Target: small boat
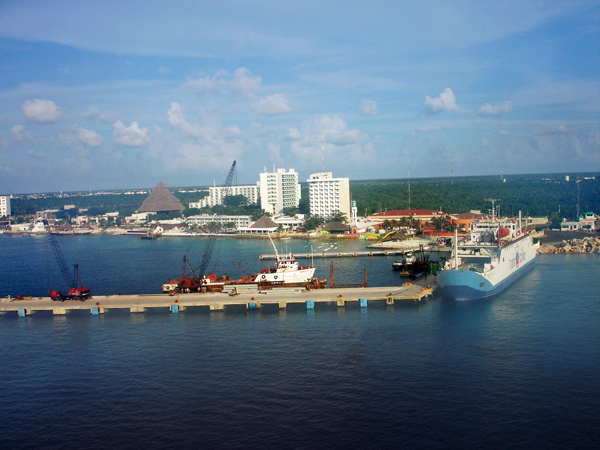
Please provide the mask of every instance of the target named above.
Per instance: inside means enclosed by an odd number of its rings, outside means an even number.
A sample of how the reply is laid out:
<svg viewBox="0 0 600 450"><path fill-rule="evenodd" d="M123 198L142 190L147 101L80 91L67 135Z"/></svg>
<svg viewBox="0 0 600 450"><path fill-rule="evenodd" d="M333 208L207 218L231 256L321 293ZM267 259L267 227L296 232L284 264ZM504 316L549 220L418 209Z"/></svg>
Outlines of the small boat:
<svg viewBox="0 0 600 450"><path fill-rule="evenodd" d="M219 276L215 274L207 274L201 277L194 276L183 276L179 279L171 279L161 287L165 293L187 292L220 292L225 285L256 285L261 288L284 287L313 287L317 288L325 287L326 281L314 278L315 267L301 267L292 253L279 254L273 241L269 234L269 239L275 251L277 261L274 267L266 268L259 273L243 276L237 280L233 280L228 276Z"/></svg>
<svg viewBox="0 0 600 450"><path fill-rule="evenodd" d="M401 260L396 260L392 265L392 269L396 271L404 271L408 269L416 260L416 258L412 252L408 252Z"/></svg>

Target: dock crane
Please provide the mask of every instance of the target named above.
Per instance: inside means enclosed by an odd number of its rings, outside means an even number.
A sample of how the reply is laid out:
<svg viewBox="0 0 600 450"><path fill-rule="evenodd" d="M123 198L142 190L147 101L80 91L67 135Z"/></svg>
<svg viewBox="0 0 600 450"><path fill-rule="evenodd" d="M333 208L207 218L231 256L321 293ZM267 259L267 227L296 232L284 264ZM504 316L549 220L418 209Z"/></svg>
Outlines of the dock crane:
<svg viewBox="0 0 600 450"><path fill-rule="evenodd" d="M169 280L163 287L164 291L166 286L175 287L168 290L172 293L179 292L189 292L200 291L207 282L205 277L217 237L217 234L210 234L205 249L201 265L193 269L186 255L183 256L184 266L182 270L182 275L181 279L175 280ZM224 185L225 189L223 198L231 194L231 187L236 167L236 160L232 165ZM186 265L189 271L186 275Z"/></svg>
<svg viewBox="0 0 600 450"><path fill-rule="evenodd" d="M52 290L50 296L54 301L70 299L75 299L83 301L91 297L89 288L83 287L79 271L78 264L74 264L73 276L71 276L69 268L61 248L55 236L48 231L48 239L58 265L61 272L69 288L68 295L63 295L60 290ZM46 219L43 222L46 227L49 225Z"/></svg>

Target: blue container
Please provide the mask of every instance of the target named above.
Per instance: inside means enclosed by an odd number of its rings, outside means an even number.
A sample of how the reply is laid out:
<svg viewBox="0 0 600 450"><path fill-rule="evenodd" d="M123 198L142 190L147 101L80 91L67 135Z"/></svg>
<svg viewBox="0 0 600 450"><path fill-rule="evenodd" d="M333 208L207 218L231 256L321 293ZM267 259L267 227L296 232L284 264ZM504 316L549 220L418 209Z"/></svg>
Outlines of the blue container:
<svg viewBox="0 0 600 450"><path fill-rule="evenodd" d="M256 302L252 301L248 303L248 309L251 310L256 310Z"/></svg>
<svg viewBox="0 0 600 450"><path fill-rule="evenodd" d="M92 306L91 310L91 314L94 315L99 315L99 307L97 306Z"/></svg>
<svg viewBox="0 0 600 450"><path fill-rule="evenodd" d="M26 309L24 308L20 308L19 307L18 312L19 317L25 317L26 315Z"/></svg>
<svg viewBox="0 0 600 450"><path fill-rule="evenodd" d="M367 306L367 299L365 298L361 298L360 301L360 307L362 308L366 308Z"/></svg>
<svg viewBox="0 0 600 450"><path fill-rule="evenodd" d="M312 300L307 300L306 305L308 310L309 309L314 309L314 301Z"/></svg>
<svg viewBox="0 0 600 450"><path fill-rule="evenodd" d="M179 305L177 304L172 304L171 307L171 311L174 315L175 314L179 313Z"/></svg>

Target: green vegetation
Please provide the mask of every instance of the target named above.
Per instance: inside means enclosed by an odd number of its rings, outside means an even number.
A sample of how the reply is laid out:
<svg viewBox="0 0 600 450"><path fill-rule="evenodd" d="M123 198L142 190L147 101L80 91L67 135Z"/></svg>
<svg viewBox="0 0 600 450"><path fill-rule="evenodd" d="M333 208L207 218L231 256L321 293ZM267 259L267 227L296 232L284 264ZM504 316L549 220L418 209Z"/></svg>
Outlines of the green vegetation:
<svg viewBox="0 0 600 450"><path fill-rule="evenodd" d="M505 182L497 176L425 179L410 180L410 209L434 209L453 214L475 210L488 211L491 205L486 198L500 199L501 214L517 215L520 209L525 216L548 216L557 221L567 218L575 218L577 214L578 195L581 215L589 211L600 213L600 179L597 174L569 174L571 182L565 180L565 174L506 175ZM10 199L13 216L31 215L40 210L61 210L60 216L83 214L96 215L119 211L121 218L130 215L140 207L148 194L136 194L110 193L99 195L90 195L86 193L74 193L66 197L57 195L41 197ZM376 181L351 181L351 196L357 203L359 216L397 209L409 209L408 180L380 180ZM186 206L183 216L200 214L249 215L256 219L265 214L258 204L246 205L246 199L241 196L226 197L225 205L200 210L187 208L189 202L195 202L207 193L201 192L182 192L175 191L174 195ZM308 187L303 184L301 201L298 208L285 210L289 214L300 213L309 214ZM63 211L63 205L74 205L75 209ZM178 217L179 213L167 213L165 217ZM88 210L79 214L78 209ZM309 226L316 224L314 219Z"/></svg>
<svg viewBox="0 0 600 450"><path fill-rule="evenodd" d="M476 210L487 211L492 205L484 199L491 198L500 199L501 214L518 215L519 209L524 215L537 216L547 216L560 209L560 217L575 217L577 213L578 188L579 192L580 214L590 211L600 213L600 181L597 174L586 174L585 177L597 177L593 179L582 179L577 183L577 174L570 174L571 181L565 181L565 174L540 175L542 174L506 176L504 182L498 176L431 179L418 179L410 181L410 209L427 209L440 210L452 214ZM359 215L370 214L397 209L409 209L408 180L383 180L379 181L357 181L351 183L351 198L357 201Z"/></svg>

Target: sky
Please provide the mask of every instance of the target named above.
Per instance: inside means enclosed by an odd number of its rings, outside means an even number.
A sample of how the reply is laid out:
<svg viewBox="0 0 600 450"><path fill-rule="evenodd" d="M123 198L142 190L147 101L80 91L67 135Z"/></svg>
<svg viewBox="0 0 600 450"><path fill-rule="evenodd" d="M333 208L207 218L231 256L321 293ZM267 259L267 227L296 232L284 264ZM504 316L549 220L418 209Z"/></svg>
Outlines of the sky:
<svg viewBox="0 0 600 450"><path fill-rule="evenodd" d="M559 0L357 1L298 0L138 1L0 0L0 195L40 192L150 188L162 180L168 187L223 185L233 161L237 161L237 184L255 184L261 171L276 168L295 169L303 182L313 173L327 171L352 180L600 171L600 1Z"/></svg>

